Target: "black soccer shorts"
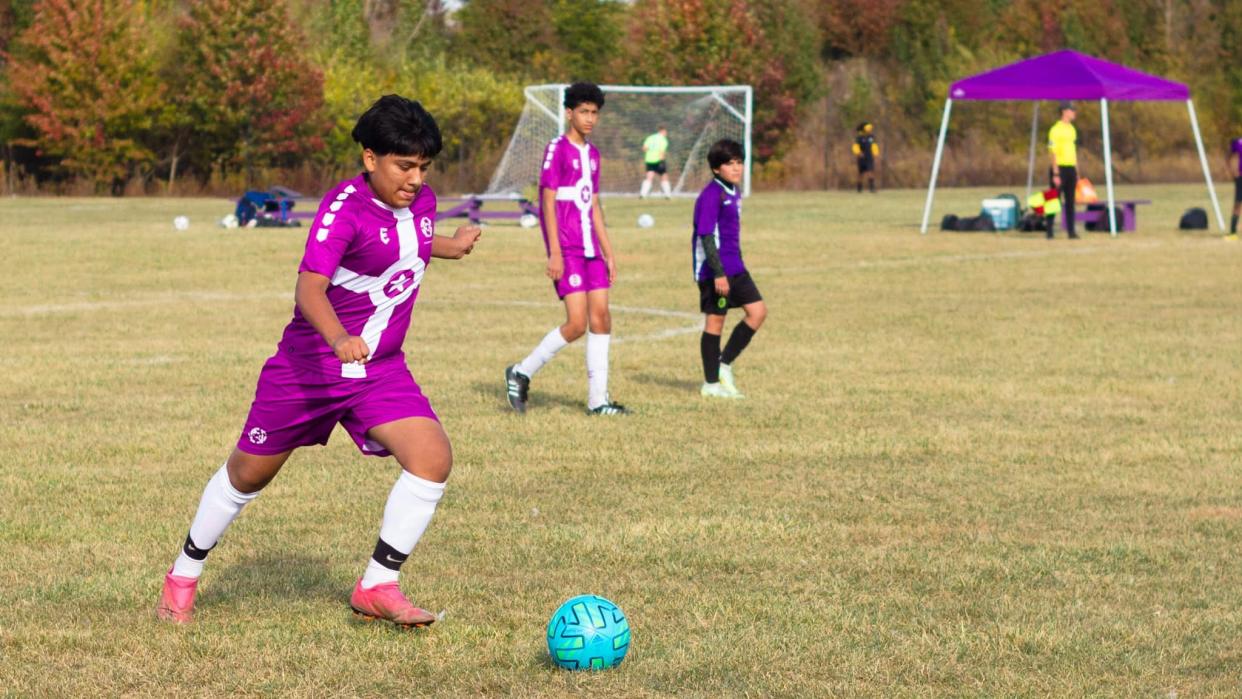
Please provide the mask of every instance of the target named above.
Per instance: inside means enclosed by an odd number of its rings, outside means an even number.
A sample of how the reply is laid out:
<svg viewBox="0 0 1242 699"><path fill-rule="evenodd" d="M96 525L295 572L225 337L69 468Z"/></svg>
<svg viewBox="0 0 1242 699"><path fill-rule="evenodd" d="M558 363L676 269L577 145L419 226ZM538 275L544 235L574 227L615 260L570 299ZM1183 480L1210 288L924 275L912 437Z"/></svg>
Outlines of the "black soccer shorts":
<svg viewBox="0 0 1242 699"><path fill-rule="evenodd" d="M730 308L738 308L762 300L762 296L748 273L744 273L727 277L730 287L728 297L721 296L716 293L713 280L702 280L698 281L700 293L700 309L704 314L717 315L725 315Z"/></svg>

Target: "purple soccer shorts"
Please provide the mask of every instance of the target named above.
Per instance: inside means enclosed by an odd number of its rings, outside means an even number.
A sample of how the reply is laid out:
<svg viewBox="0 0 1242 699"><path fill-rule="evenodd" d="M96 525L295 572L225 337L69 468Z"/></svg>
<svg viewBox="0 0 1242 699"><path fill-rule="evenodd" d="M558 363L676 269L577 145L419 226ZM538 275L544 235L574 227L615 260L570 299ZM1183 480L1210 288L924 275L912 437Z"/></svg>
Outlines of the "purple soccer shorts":
<svg viewBox="0 0 1242 699"><path fill-rule="evenodd" d="M279 352L264 365L260 374L253 403L237 444L239 450L256 455L271 455L314 444L326 444L337 423L344 427L364 455L388 456L389 452L365 435L371 428L405 418L416 417L438 420L437 416L401 358L394 362L386 362L392 368L368 365L368 378L350 379L325 375L319 370L296 366Z"/></svg>
<svg viewBox="0 0 1242 699"><path fill-rule="evenodd" d="M554 285L558 298L562 299L569 294L610 288L610 284L607 264L602 257L588 258L580 256L568 255L563 258L564 264L562 276Z"/></svg>

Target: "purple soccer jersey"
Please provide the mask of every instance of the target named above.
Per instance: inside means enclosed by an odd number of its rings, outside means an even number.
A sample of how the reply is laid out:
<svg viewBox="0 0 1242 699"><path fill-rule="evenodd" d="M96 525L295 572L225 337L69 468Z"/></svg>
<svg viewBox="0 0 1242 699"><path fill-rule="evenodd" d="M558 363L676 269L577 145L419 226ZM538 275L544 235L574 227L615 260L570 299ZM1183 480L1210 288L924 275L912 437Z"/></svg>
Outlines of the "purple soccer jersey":
<svg viewBox="0 0 1242 699"><path fill-rule="evenodd" d="M1232 141L1231 146L1231 152L1237 156L1238 160L1238 177L1242 177L1242 138L1237 138Z"/></svg>
<svg viewBox="0 0 1242 699"><path fill-rule="evenodd" d="M312 444L325 444L336 424L341 424L365 455L385 456L389 453L366 435L373 427L409 417L439 419L405 365L402 347L413 307L430 256L435 227L436 195L424 184L409 209L392 209L375 198L364 174L335 186L323 199L310 230L299 272L315 272L331 279L326 295L346 332L363 338L370 351L367 363L342 364L328 344L296 307L275 355L268 360L260 374L253 403L236 446L251 454L275 454Z"/></svg>
<svg viewBox="0 0 1242 699"><path fill-rule="evenodd" d="M707 261L701 237L713 236L725 274L730 277L747 272L743 261L740 240L741 195L734 187L730 187L714 177L697 197L694 211L692 245L693 269L696 281L711 280L714 274Z"/></svg>
<svg viewBox="0 0 1242 699"><path fill-rule="evenodd" d="M578 147L563 135L551 140L546 148L539 189L550 189L556 192L555 213L561 250L564 257L576 256L594 258L600 256L600 247L592 216L592 206L599 190L599 168L600 158L598 150L590 142ZM547 239L546 212L541 212L541 223L546 249Z"/></svg>
<svg viewBox="0 0 1242 699"><path fill-rule="evenodd" d="M355 380L405 366L402 347L424 272L429 262L435 228L436 194L424 184L409 209L393 209L376 199L363 174L339 184L324 197L311 227L299 272L310 271L331 279L326 295L347 333L362 337L370 351L367 363L342 364L324 339L296 308L279 344L279 351L301 366L315 366L327 374Z"/></svg>

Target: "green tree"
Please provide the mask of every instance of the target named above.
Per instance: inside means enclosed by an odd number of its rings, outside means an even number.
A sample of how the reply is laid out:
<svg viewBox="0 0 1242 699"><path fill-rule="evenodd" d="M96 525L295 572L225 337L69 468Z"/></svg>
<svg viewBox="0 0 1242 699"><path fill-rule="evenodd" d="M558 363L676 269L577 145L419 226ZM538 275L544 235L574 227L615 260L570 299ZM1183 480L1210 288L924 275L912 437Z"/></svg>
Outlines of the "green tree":
<svg viewBox="0 0 1242 699"><path fill-rule="evenodd" d="M456 54L469 57L470 62L483 68L506 74L527 73L535 63L537 56L546 55L550 50L554 39L551 8L546 0L469 0L456 14L459 29L455 44Z"/></svg>
<svg viewBox="0 0 1242 699"><path fill-rule="evenodd" d="M211 170L232 171L268 166L288 166L323 149L328 122L321 114L323 74L301 53L304 40L290 16L285 2L278 0L201 0L190 5L188 12L179 22L172 74L176 103L193 128L186 153L200 175Z"/></svg>
<svg viewBox="0 0 1242 699"><path fill-rule="evenodd" d="M755 156L762 161L776 156L789 144L799 105L814 97L818 90L818 72L815 65L816 35L802 18L799 4L793 0L777 0L759 5L741 0L640 0L631 11L628 49L619 74L623 81L641 84L748 84L755 88L753 138Z"/></svg>
<svg viewBox="0 0 1242 699"><path fill-rule="evenodd" d="M24 120L35 132L34 145L59 161L58 168L70 175L85 178L118 194L129 178L150 170L155 157L142 138L154 127L166 91L158 79L156 57L146 35L145 5L133 0L43 0L35 5L31 23L17 38L12 60L6 66L7 81L16 101L25 112Z"/></svg>

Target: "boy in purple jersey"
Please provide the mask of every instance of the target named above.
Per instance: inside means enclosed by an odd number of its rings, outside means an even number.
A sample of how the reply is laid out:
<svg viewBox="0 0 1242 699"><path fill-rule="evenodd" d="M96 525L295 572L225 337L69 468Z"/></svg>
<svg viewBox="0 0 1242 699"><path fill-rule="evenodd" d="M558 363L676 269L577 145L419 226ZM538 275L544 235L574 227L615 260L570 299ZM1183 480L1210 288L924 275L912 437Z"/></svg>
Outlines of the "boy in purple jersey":
<svg viewBox="0 0 1242 699"><path fill-rule="evenodd" d="M179 556L167 574L156 615L179 624L191 621L197 583L207 555L234 518L277 474L296 447L326 443L335 425L341 423L364 455L394 456L403 469L388 497L375 550L349 601L357 615L387 620L404 627L430 625L436 616L411 604L397 586L399 570L425 530L443 494L452 463L451 445L431 406L407 368L401 348L429 258L459 259L470 252L481 234L477 226L460 227L451 238L435 235L436 195L424 181L432 159L441 151L441 136L435 121L418 102L387 94L370 107L358 121L351 135L361 146L365 173L337 185L323 198L308 237L297 280L294 313L275 352L262 369L251 408L233 453L207 484Z"/></svg>
<svg viewBox="0 0 1242 699"><path fill-rule="evenodd" d="M700 293L700 307L705 316L705 324L701 339L701 351L705 380L700 392L704 397L744 398L736 385L731 366L766 319L766 307L743 262L740 241L741 192L738 188L744 173L744 147L735 141L724 139L713 144L708 153L708 162L715 176L697 198L694 211L692 245L693 269ZM728 308L742 307L746 317L735 327L722 353L721 337Z"/></svg>
<svg viewBox="0 0 1242 699"><path fill-rule="evenodd" d="M1242 211L1242 138L1235 138L1230 145L1230 152L1227 158L1227 162L1235 158L1237 159L1238 174L1235 178L1235 199L1232 213L1229 238L1233 240L1236 240L1239 215Z"/></svg>
<svg viewBox="0 0 1242 699"><path fill-rule="evenodd" d="M566 89L564 103L568 133L553 139L546 148L540 181L541 222L548 259L546 273L566 308L567 322L549 331L528 357L505 369L506 390L511 407L520 414L526 411L530 378L568 344L587 334L588 413L595 415L623 415L629 411L611 400L607 391L611 321L608 304L608 291L615 277L615 260L603 219L599 196L599 151L586 140L595 126L606 98L598 86L590 83L577 83Z"/></svg>

